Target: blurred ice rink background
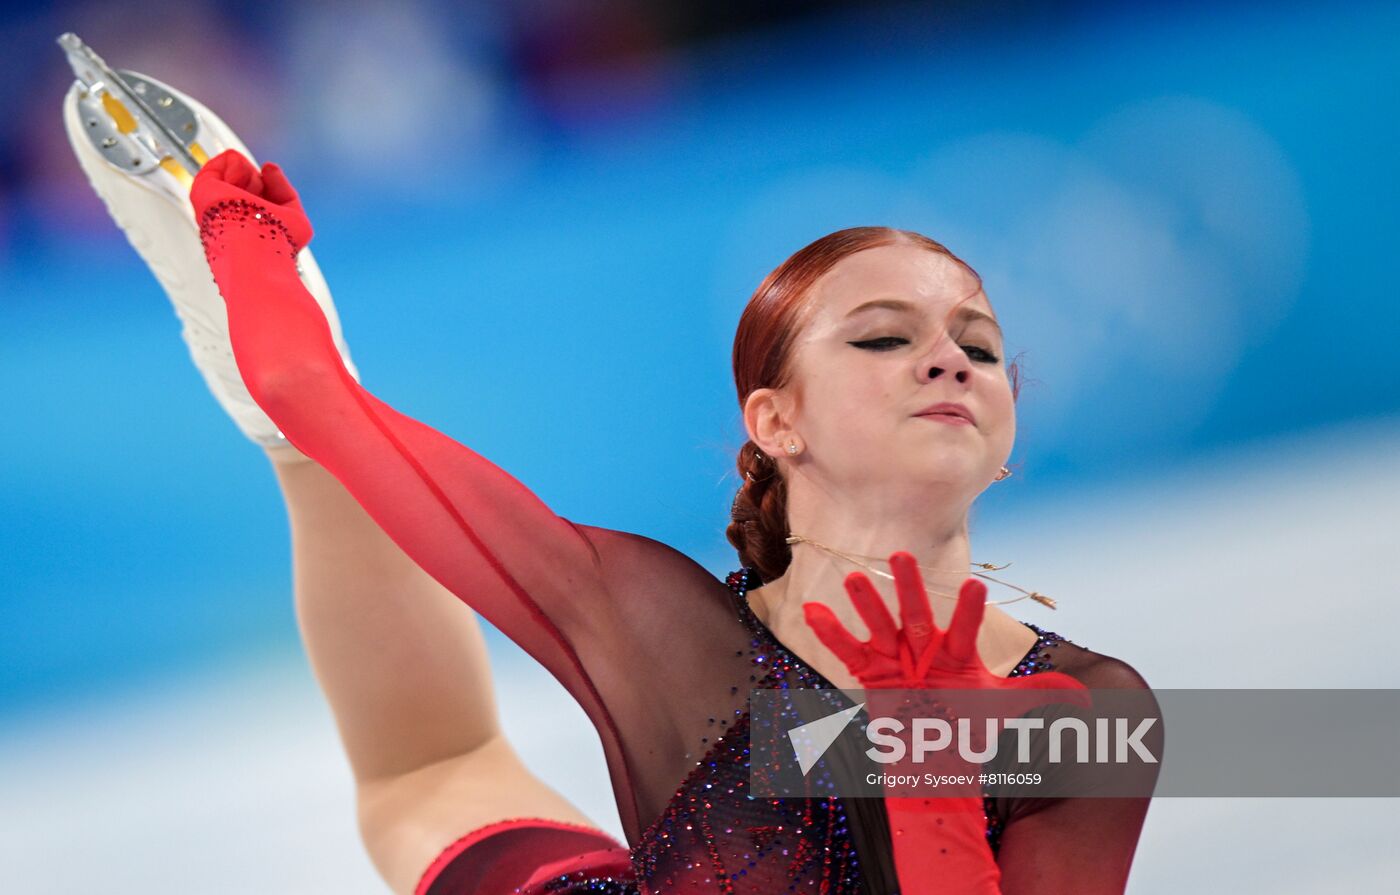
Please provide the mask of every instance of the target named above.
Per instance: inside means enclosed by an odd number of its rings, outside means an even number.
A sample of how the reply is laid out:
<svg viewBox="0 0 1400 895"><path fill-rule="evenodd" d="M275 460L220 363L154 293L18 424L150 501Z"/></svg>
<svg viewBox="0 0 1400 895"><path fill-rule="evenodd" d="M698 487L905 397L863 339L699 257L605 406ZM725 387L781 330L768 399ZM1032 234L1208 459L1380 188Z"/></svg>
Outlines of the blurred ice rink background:
<svg viewBox="0 0 1400 895"><path fill-rule="evenodd" d="M1059 598L1058 612L1020 602L1014 614L1133 664L1154 687L1396 687L1400 612L1392 567L1400 539L1400 294L1396 277L1399 7L1356 3L750 3L739 20L715 4L516 2L309 3L231 12L209 2L157 3L138 19L113 3L3 7L1 72L13 86L0 129L0 366L7 437L0 441L0 892L385 892L357 839L349 770L296 636L285 516L271 471L203 390L164 295L88 189L63 135L58 103L71 78L53 38L73 29L112 64L164 79L216 109L261 158L279 161L300 190L318 234L314 243L367 388L503 465L566 517L664 539L721 575L738 564L723 535L742 435L729 367L730 340L743 303L764 274L801 245L838 227L883 222L943 240L978 269L1025 369L1013 478L987 491L973 516L975 559L1016 564L1013 580ZM1156 800L1129 884L1135 893L1384 891L1399 877L1393 800ZM556 683L492 631L495 682L508 731L535 771L620 834L596 735Z"/></svg>

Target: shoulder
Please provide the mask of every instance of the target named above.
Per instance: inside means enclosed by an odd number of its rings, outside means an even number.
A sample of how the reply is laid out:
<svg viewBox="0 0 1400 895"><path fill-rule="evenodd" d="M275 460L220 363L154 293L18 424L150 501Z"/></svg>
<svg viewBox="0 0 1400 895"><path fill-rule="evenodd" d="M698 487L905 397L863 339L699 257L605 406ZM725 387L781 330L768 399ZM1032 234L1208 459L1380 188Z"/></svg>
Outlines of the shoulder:
<svg viewBox="0 0 1400 895"><path fill-rule="evenodd" d="M1077 680L1091 691L1122 691L1114 694L1101 694L1095 697L1096 704L1118 716L1142 719L1152 717L1160 719L1161 708L1156 695L1142 673L1126 660L1065 641L1061 643L1058 669ZM1161 724L1148 737L1160 749Z"/></svg>
<svg viewBox="0 0 1400 895"><path fill-rule="evenodd" d="M728 610L730 592L727 584L687 554L663 542L641 534L594 526L572 523L584 536L591 546L611 601L616 605L625 607L682 601L696 608L709 605Z"/></svg>
<svg viewBox="0 0 1400 895"><path fill-rule="evenodd" d="M1063 636L1056 635L1057 641L1052 644L1051 654L1054 668L1068 674L1092 689L1131 689L1148 690L1150 686L1144 677L1132 664L1121 658L1086 648Z"/></svg>
<svg viewBox="0 0 1400 895"><path fill-rule="evenodd" d="M1125 660L1109 655L1086 650L1090 657L1081 673L1086 684L1093 688L1106 689L1133 689L1148 690L1150 686L1140 672Z"/></svg>

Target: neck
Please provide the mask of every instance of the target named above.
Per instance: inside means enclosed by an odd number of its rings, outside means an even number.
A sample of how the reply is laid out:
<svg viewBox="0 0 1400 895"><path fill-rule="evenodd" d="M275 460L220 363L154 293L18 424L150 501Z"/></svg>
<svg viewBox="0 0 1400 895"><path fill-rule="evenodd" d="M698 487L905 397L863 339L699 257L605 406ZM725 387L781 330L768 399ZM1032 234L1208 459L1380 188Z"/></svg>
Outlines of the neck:
<svg viewBox="0 0 1400 895"><path fill-rule="evenodd" d="M850 602L845 590L845 580L852 573L865 574L880 591L892 593L894 589L888 557L894 550L902 550L913 555L919 565L924 587L929 596L935 621L944 628L951 620L956 594L969 573L960 571L968 567L968 545L965 537L954 535L919 549L883 547L877 538L854 546L840 547L821 538L794 532L798 537L789 542L793 558L783 576L768 588L780 603L773 608L792 610L790 596L803 595L800 602L822 602L837 610ZM838 616L848 614L838 610Z"/></svg>
<svg viewBox="0 0 1400 895"><path fill-rule="evenodd" d="M788 514L790 531L844 553L856 555L874 568L889 572L888 556L899 549L911 553L919 564L936 625L945 630L951 623L957 591L971 573L967 513L969 504L953 493L901 493L882 500L840 500L820 489L789 490ZM840 686L854 689L857 685L837 657L829 653L806 624L801 604L817 602L827 605L848 630L863 640L870 635L844 587L844 579L853 571L865 572L880 593L892 619L899 623L898 601L892 581L851 562L806 543L791 544L792 560L783 575L752 591L749 605L787 647ZM1036 639L1031 630L996 606L987 606L977 640L979 654L994 673L1007 674Z"/></svg>
<svg viewBox="0 0 1400 895"><path fill-rule="evenodd" d="M923 568L922 574L937 624L945 628L952 617L954 601L934 594L954 596L970 572L970 551L966 507L945 499L910 500L907 494L874 503L842 501L840 506L825 506L824 495L807 488L791 494L788 509L791 533L856 557L883 572L889 572L888 556L895 551L909 551ZM851 561L805 542L791 544L792 560L784 575L764 586L766 610L771 617L801 615L800 603L815 601L828 605L848 625L864 626L845 592L844 580L851 571L864 571L887 600L887 606L896 607L892 582ZM897 608L891 614L898 619Z"/></svg>

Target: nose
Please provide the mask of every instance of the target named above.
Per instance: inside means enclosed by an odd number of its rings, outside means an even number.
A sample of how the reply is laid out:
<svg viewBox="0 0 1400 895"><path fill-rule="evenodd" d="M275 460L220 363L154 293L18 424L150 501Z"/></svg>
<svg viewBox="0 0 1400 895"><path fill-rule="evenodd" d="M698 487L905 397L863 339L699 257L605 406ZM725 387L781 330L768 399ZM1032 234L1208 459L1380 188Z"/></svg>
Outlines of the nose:
<svg viewBox="0 0 1400 895"><path fill-rule="evenodd" d="M920 358L916 373L921 382L930 382L944 376L950 376L961 385L967 383L971 375L971 361L963 350L956 344L954 339L945 334L932 348L929 353Z"/></svg>

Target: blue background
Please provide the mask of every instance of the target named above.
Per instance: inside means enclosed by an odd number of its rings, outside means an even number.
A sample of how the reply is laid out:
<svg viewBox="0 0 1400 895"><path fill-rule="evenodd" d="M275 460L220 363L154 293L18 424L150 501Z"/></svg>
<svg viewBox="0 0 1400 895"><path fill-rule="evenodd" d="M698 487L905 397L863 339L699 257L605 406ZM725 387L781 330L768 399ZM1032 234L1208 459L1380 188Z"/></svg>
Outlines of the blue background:
<svg viewBox="0 0 1400 895"><path fill-rule="evenodd" d="M1400 9L1388 4L1133 8L946 34L935 15L904 6L811 21L673 52L645 76L660 83L643 102L615 74L575 88L607 111L562 122L510 107L465 157L428 135L366 170L317 164L315 137L290 123L283 160L318 228L313 248L335 294L351 348L371 391L494 459L570 518L648 533L720 568L741 428L728 364L733 325L764 273L807 241L844 226L879 222L921 230L945 242L981 272L1026 373L1014 483L983 499L1009 505L1081 482L1150 476L1207 451L1400 410L1399 316L1392 242L1400 227L1394 80ZM30 226L19 210L45 193L16 196L5 268L0 370L12 435L3 441L4 648L0 711L111 686L250 648L297 648L286 597L288 548L274 480L202 391L159 287L102 212L68 152L61 165L86 219ZM124 49L83 35L116 65ZM59 132L57 91L42 125ZM42 59L64 81L57 47ZM182 84L174 66L147 72Z"/></svg>
<svg viewBox="0 0 1400 895"><path fill-rule="evenodd" d="M160 77L215 107L260 157L283 164L317 227L312 247L333 290L352 354L370 391L497 461L566 517L663 539L721 574L738 563L724 536L742 430L728 360L734 325L753 287L788 254L835 228L876 223L916 229L944 242L979 271L1025 372L1012 477L978 501L976 519L1012 519L1083 493L1166 493L1225 456L1245 470L1269 463L1273 446L1340 430L1377 471L1394 467L1392 431L1400 405L1400 317L1393 242L1400 231L1400 126L1395 96L1400 10L1394 3L1018 4L981 14L904 3L833 9L592 64L541 70L523 63L517 23L483 5L408 4L366 5L351 19L326 6L228 13L196 3L163 7L193 39L173 43L101 5L8 10L9 77L27 79L6 131L0 243L0 366L7 437L0 440L0 721L13 733L68 705L95 706L198 672L298 656L286 518L268 465L203 390L165 296L89 190L63 138L58 108L70 77L53 37L74 29L112 64ZM1364 680L1395 685L1381 655L1356 652ZM1283 475L1269 485L1285 496L1317 483ZM1360 624L1395 629L1393 603ZM1378 602L1396 596L1381 553L1380 562ZM1175 681L1164 659L1154 684Z"/></svg>

